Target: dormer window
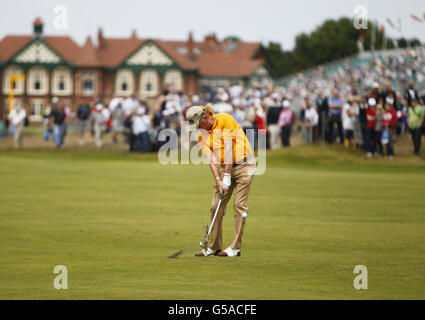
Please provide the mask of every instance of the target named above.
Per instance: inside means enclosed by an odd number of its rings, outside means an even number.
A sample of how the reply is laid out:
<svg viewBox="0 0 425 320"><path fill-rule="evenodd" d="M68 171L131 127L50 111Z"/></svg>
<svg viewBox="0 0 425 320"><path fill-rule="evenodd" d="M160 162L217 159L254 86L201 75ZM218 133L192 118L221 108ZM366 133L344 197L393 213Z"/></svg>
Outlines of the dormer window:
<svg viewBox="0 0 425 320"><path fill-rule="evenodd" d="M117 72L116 79L116 83L115 87L117 89L115 90L117 95L124 96L130 96L133 92L133 81L134 81L133 77L133 73L131 70L127 69L122 69Z"/></svg>
<svg viewBox="0 0 425 320"><path fill-rule="evenodd" d="M188 53L188 48L184 46L181 46L177 47L177 52L183 55L189 54Z"/></svg>
<svg viewBox="0 0 425 320"><path fill-rule="evenodd" d="M73 88L72 73L70 69L66 67L59 67L54 70L53 75L52 92L55 96L56 95L62 96L71 95L73 91Z"/></svg>

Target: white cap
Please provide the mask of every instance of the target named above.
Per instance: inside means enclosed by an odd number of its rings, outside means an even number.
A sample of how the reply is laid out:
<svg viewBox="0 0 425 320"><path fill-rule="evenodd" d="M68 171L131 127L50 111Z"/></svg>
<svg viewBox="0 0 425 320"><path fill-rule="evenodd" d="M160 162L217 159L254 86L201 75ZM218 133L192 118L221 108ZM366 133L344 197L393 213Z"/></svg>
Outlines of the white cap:
<svg viewBox="0 0 425 320"><path fill-rule="evenodd" d="M201 120L203 116L205 111L205 107L201 106L193 106L188 109L186 113L186 117L189 122L189 131L193 131L197 129L200 121Z"/></svg>
<svg viewBox="0 0 425 320"><path fill-rule="evenodd" d="M226 92L222 92L219 96L220 101L224 102L228 100L229 98L228 94Z"/></svg>
<svg viewBox="0 0 425 320"><path fill-rule="evenodd" d="M368 103L369 106L376 106L376 100L373 98L369 98Z"/></svg>
<svg viewBox="0 0 425 320"><path fill-rule="evenodd" d="M288 108L286 107L290 107L290 102L288 100L284 100L282 103L282 106Z"/></svg>
<svg viewBox="0 0 425 320"><path fill-rule="evenodd" d="M191 101L192 99L192 103L194 104L198 104L200 100L199 96L197 95L193 95Z"/></svg>
<svg viewBox="0 0 425 320"><path fill-rule="evenodd" d="M144 115L146 111L144 107L138 107L136 112L137 112L138 115Z"/></svg>
<svg viewBox="0 0 425 320"><path fill-rule="evenodd" d="M275 92L271 94L271 98L274 99L279 99L279 94Z"/></svg>

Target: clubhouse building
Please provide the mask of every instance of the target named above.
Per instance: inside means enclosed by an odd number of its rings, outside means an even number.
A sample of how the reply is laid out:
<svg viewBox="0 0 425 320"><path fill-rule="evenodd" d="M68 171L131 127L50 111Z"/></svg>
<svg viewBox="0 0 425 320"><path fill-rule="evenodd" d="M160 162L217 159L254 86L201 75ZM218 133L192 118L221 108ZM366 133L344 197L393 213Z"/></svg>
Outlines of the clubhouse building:
<svg viewBox="0 0 425 320"><path fill-rule="evenodd" d="M33 35L7 36L0 41L0 116L8 111L10 87L13 91L15 104L19 104L27 108L31 115L30 120L39 120L44 107L50 103L53 97L58 97L70 105L74 112L80 103L91 103L98 98L107 102L114 96L129 96L133 93L149 102L158 97L163 88L172 86L177 90L190 94L202 92L220 85L225 87L236 81L246 87L257 86L262 87L273 84L274 77L271 63L261 43L245 42L232 38L219 41L214 34L206 36L202 42L194 41L191 32L186 41L167 41L156 39L140 39L134 31L129 38L106 38L100 28L98 32L96 44L88 37L84 45L80 46L67 36L44 36L43 31L43 22L38 18L33 22ZM12 75L17 76L23 75L26 79L9 83Z"/></svg>

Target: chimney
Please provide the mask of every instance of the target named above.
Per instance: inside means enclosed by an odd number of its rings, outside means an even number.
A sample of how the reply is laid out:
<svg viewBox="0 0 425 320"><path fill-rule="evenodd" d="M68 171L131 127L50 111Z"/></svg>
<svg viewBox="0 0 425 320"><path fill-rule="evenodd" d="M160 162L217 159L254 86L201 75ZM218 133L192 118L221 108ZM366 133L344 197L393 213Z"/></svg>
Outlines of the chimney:
<svg viewBox="0 0 425 320"><path fill-rule="evenodd" d="M193 34L191 30L189 33L189 37L187 43L188 55L190 58L194 58L194 47Z"/></svg>
<svg viewBox="0 0 425 320"><path fill-rule="evenodd" d="M217 38L215 33L212 33L208 35L205 38L205 42L211 43L217 45L219 44L219 42Z"/></svg>
<svg viewBox="0 0 425 320"><path fill-rule="evenodd" d="M38 17L34 20L33 24L33 28L34 36L39 37L42 35L43 31L43 21Z"/></svg>
<svg viewBox="0 0 425 320"><path fill-rule="evenodd" d="M98 31L98 48L101 49L104 47L104 40L102 28L99 28Z"/></svg>
<svg viewBox="0 0 425 320"><path fill-rule="evenodd" d="M131 36L131 38L137 38L137 33L135 29L133 29Z"/></svg>

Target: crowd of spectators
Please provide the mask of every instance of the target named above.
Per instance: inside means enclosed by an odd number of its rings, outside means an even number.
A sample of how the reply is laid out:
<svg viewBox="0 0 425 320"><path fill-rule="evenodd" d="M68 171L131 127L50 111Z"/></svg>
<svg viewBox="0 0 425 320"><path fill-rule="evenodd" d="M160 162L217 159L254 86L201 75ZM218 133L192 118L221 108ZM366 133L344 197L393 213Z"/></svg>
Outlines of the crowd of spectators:
<svg viewBox="0 0 425 320"><path fill-rule="evenodd" d="M167 128L175 130L178 135L187 109L191 106L212 103L217 113L230 113L244 130L252 129L255 134L248 137L252 146L257 147L258 133L266 132L267 148L274 149L291 146L291 133L299 133L305 143L340 143L353 148L363 148L367 156L394 156L394 141L397 135L411 134L414 154L420 154L421 134L425 133L424 118L424 99L415 88L415 84L425 82L425 53L423 49L416 49L383 58L377 58L360 64L347 60L331 73L324 67L318 67L312 72L300 73L279 86L246 88L236 82L227 88L219 87L195 95L189 96L170 87L164 90L154 103L149 104L135 95L125 98L116 96L106 104L99 100L90 105L79 105L74 116L77 120L81 146L91 141L100 149L107 132L114 143L126 142L129 152L156 152L163 142L158 141L158 135L161 129ZM71 114L70 108L56 98L44 112L44 140L51 138L59 149L63 144ZM5 134L7 127L3 124L8 120L10 132L14 134L15 147L19 147L26 117L24 109L13 109L0 124L0 136Z"/></svg>

